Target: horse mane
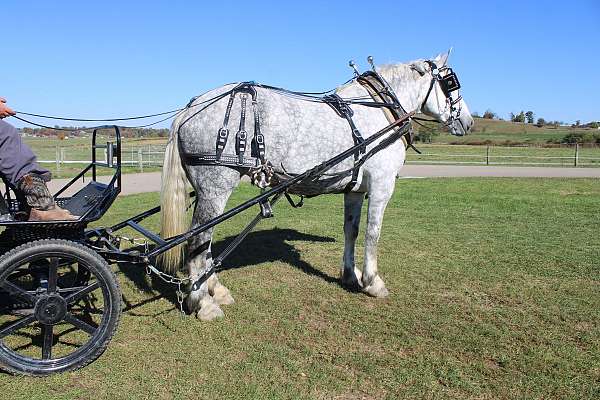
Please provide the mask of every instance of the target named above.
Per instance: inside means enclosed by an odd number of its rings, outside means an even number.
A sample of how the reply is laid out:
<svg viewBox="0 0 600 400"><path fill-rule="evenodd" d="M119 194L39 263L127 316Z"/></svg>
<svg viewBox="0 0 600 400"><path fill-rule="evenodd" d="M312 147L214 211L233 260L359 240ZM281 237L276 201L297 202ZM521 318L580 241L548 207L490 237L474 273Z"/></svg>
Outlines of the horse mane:
<svg viewBox="0 0 600 400"><path fill-rule="evenodd" d="M404 82L408 82L411 80L417 80L421 75L412 66L415 64L424 63L424 60L419 59L406 63L384 64L376 67L377 72L383 76L389 81Z"/></svg>
<svg viewBox="0 0 600 400"><path fill-rule="evenodd" d="M421 76L417 71L412 68L412 64L424 63L424 60L420 59L404 63L392 63L379 65L375 67L377 72L383 76L387 80L396 82L401 85L405 85L408 82L417 80ZM346 83L338 87L335 91L340 91L348 87L352 86L357 82L351 81L353 82Z"/></svg>

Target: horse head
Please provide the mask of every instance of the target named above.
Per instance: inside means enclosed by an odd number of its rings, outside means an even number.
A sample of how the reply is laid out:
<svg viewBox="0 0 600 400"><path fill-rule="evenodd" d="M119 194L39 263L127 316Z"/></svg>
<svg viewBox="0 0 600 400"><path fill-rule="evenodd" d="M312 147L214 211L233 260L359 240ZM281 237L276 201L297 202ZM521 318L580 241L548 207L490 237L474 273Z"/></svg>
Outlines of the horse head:
<svg viewBox="0 0 600 400"><path fill-rule="evenodd" d="M423 87L427 88L423 98L419 99L420 111L438 121L448 127L450 133L457 136L462 136L468 133L474 123L468 107L466 103L459 92L460 86L457 75L448 64L448 60L451 50L446 53L442 54L430 60L421 60L410 63L411 69L418 72L422 79L429 83Z"/></svg>

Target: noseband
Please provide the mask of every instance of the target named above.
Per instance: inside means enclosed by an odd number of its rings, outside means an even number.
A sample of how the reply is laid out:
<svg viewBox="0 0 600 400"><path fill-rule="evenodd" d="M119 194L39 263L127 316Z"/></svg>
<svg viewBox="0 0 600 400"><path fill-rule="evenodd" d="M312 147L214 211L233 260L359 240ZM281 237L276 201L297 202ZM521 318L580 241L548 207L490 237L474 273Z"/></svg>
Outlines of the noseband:
<svg viewBox="0 0 600 400"><path fill-rule="evenodd" d="M445 123L446 126L450 126L457 119L462 125L462 121L459 119L461 111L460 101L462 100L462 96L459 93L456 99L452 99L452 92L459 91L460 87L461 87L456 74L450 67L443 66L439 69L434 62L427 60L426 62L430 67L432 77L428 91L421 106L425 105L431 93L436 82L439 83L441 89L445 96L446 108L450 110L450 117Z"/></svg>

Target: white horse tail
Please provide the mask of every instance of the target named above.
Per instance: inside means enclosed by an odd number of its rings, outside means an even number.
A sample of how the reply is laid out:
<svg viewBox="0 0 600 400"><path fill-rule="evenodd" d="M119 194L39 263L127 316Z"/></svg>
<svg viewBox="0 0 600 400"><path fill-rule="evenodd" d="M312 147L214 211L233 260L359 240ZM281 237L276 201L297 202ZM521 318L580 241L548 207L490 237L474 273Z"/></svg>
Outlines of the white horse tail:
<svg viewBox="0 0 600 400"><path fill-rule="evenodd" d="M161 234L162 238L168 238L182 233L188 228L186 222L186 211L188 198L187 189L188 180L182 165L179 152L178 137L178 133L179 122L176 118L171 129L170 139L167 145L163 164L161 190ZM183 255L184 245L179 245L160 256L159 260L163 270L167 272L173 272L178 270L183 260Z"/></svg>

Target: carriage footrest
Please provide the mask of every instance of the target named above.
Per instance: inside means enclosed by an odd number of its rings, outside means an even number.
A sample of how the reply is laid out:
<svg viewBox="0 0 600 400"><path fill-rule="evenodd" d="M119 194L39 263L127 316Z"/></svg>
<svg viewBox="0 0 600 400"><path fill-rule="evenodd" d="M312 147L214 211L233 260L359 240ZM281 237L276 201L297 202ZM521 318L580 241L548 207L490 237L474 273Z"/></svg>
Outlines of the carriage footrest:
<svg viewBox="0 0 600 400"><path fill-rule="evenodd" d="M64 201L61 206L69 211L74 215L83 216L93 207L97 205L104 197L107 187L107 185L97 182L91 182L70 198Z"/></svg>

